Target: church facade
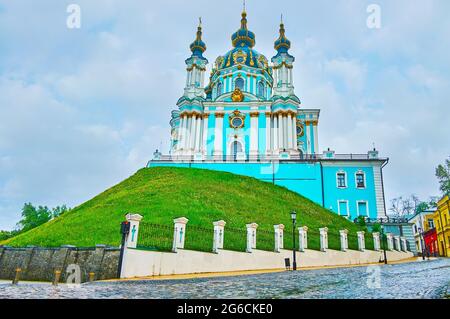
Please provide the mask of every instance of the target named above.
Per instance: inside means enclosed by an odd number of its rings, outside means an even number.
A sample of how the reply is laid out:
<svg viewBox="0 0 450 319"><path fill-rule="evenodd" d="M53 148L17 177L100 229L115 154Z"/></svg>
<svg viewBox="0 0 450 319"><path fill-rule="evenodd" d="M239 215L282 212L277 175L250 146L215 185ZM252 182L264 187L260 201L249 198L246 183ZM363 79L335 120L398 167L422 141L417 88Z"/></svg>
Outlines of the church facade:
<svg viewBox="0 0 450 319"><path fill-rule="evenodd" d="M205 81L206 68L209 62L204 56L206 45L202 39L202 25L198 27L196 38L190 46L192 55L186 60L187 77L183 96L177 101L177 109L172 112L170 154L165 156L155 151L155 157L148 163L148 167L161 166L193 167L225 171L250 176L286 187L345 217L353 219L358 216L381 217L386 215L382 169L388 160L379 157L375 149L363 154L340 155L329 149L320 154L318 139L318 128L320 109L304 108L294 90L293 75L295 58L289 53L291 42L287 39L283 21L280 25L278 37L274 44L275 52L270 61L262 54L255 50L255 34L247 27L247 15L244 9L241 18L241 26L232 36L232 49L215 60L207 81Z"/></svg>

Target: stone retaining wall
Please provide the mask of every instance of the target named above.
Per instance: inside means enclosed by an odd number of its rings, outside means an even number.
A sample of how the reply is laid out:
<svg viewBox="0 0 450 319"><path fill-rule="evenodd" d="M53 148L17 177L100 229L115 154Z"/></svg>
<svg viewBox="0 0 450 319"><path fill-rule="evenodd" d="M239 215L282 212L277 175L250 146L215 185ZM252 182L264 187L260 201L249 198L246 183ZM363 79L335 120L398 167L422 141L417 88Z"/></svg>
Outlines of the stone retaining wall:
<svg viewBox="0 0 450 319"><path fill-rule="evenodd" d="M284 258L292 258L292 251L281 249L279 253L259 250L254 250L250 253L221 250L216 253L211 253L179 249L177 253L150 251L127 248L125 252L121 278L127 278L165 275L224 272L255 270L281 269L285 268ZM360 251L348 250L344 252L330 249L325 252L306 249L304 252L297 252L297 264L298 268L328 266L347 266L373 263L377 264L383 256L382 251ZM413 253L400 251L386 251L388 262L399 261L413 257Z"/></svg>
<svg viewBox="0 0 450 319"><path fill-rule="evenodd" d="M98 245L95 247L83 248L71 246L64 246L56 248L29 247L23 248L0 247L0 279L4 279L11 280L15 277L16 269L21 267L20 280L41 281L53 281L56 269L62 272L60 282L66 282L68 266L73 265L80 266L81 282L85 282L89 280L89 273L93 271L95 280L109 279L116 278L120 251L119 248Z"/></svg>

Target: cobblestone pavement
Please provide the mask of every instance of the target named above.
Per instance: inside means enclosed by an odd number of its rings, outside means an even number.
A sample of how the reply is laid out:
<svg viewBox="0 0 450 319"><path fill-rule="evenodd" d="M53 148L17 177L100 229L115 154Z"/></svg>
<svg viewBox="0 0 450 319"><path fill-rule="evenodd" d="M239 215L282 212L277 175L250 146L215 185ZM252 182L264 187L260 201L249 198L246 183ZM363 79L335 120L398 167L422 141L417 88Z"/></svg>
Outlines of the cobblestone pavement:
<svg viewBox="0 0 450 319"><path fill-rule="evenodd" d="M55 287L45 283L20 283L16 287L5 281L0 282L0 298L311 298L315 299L322 298L445 298L450 282L450 258L427 261L390 265L330 269L310 270L229 277L155 281L94 282L75 286L60 285Z"/></svg>

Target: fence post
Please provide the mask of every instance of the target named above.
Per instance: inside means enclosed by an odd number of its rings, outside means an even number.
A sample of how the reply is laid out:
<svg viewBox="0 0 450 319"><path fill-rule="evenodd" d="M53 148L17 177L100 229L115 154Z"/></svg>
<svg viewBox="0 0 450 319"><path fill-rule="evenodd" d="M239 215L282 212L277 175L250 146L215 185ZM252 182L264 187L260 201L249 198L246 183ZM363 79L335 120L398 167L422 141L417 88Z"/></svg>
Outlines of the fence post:
<svg viewBox="0 0 450 319"><path fill-rule="evenodd" d="M393 239L393 234L391 233L387 233L386 236L387 240L387 244L388 250L392 251L394 250Z"/></svg>
<svg viewBox="0 0 450 319"><path fill-rule="evenodd" d="M376 251L380 251L380 246L381 248L380 241L380 234L378 232L374 232L373 234L372 232L374 244L374 250Z"/></svg>
<svg viewBox="0 0 450 319"><path fill-rule="evenodd" d="M246 251L250 253L256 248L256 231L258 227L258 224L254 223L252 223L246 225L247 231L247 247Z"/></svg>
<svg viewBox="0 0 450 319"><path fill-rule="evenodd" d="M320 247L321 251L326 252L326 251L328 248L328 234L327 236L328 228L326 227L319 229L320 235Z"/></svg>
<svg viewBox="0 0 450 319"><path fill-rule="evenodd" d="M184 217L173 219L174 225L173 247L172 251L175 252L179 249L183 249L185 241L186 225L188 221L188 219Z"/></svg>
<svg viewBox="0 0 450 319"><path fill-rule="evenodd" d="M308 228L307 226L303 226L298 228L299 234L299 251L303 252L308 248L307 241L307 234Z"/></svg>
<svg viewBox="0 0 450 319"><path fill-rule="evenodd" d="M275 235L274 233L275 239L275 252L280 252L280 250L284 248L284 230L285 226L282 224L277 224L279 225L274 225L274 227Z"/></svg>
<svg viewBox="0 0 450 319"><path fill-rule="evenodd" d="M407 252L405 251L407 251L406 244L406 238L404 237L400 237L401 243L401 251Z"/></svg>
<svg viewBox="0 0 450 319"><path fill-rule="evenodd" d="M222 220L214 222L213 221L214 229L213 250L214 253L218 253L218 249L223 249L224 239L224 228L226 224L226 222Z"/></svg>
<svg viewBox="0 0 450 319"><path fill-rule="evenodd" d="M341 251L347 251L348 247L348 230L346 229L339 231L340 235L340 239Z"/></svg>
<svg viewBox="0 0 450 319"><path fill-rule="evenodd" d="M364 236L365 232L363 231L359 231L357 232L358 242L358 250L360 251L364 251L365 249L365 238Z"/></svg>
<svg viewBox="0 0 450 319"><path fill-rule="evenodd" d="M127 237L126 247L129 248L136 248L137 244L139 225L139 224L143 217L141 215L137 214L128 214L126 215L126 219L130 224L130 232L128 236Z"/></svg>
<svg viewBox="0 0 450 319"><path fill-rule="evenodd" d="M398 236L394 236L395 246L395 250L400 251L401 251L400 244L400 236L396 235Z"/></svg>

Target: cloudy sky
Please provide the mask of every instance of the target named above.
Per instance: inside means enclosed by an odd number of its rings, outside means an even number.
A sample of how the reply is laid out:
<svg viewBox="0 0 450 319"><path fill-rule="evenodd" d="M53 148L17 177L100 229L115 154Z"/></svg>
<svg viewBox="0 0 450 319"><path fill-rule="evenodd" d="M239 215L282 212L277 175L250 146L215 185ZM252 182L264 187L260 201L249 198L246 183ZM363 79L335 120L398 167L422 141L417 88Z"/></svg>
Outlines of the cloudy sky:
<svg viewBox="0 0 450 319"><path fill-rule="evenodd" d="M241 0L216 1L206 0L123 1L117 0L0 0L0 229L12 229L20 217L20 210L24 202L52 206L66 204L73 207L120 181L145 165L156 148L168 149L170 112L183 91L185 80L185 60L189 55L188 45L194 40L199 15L203 19L204 39L208 47L205 55L211 62L231 48L230 36L240 25ZM374 143L382 155L391 158L385 170L385 185L387 198L414 193L424 198L438 194L438 185L434 175L434 167L450 155L450 133L448 107L450 99L450 1L387 0L375 2L381 7L381 29L367 28L367 7L374 1L358 0L283 1L247 0L249 28L256 33L256 49L269 57L274 56L273 42L277 37L280 14L283 13L288 38L293 42L291 52L296 58L294 71L296 91L305 108L320 108L319 142L321 150L330 147L341 153L365 153ZM81 29L67 29L67 5L77 3L81 9Z"/></svg>

